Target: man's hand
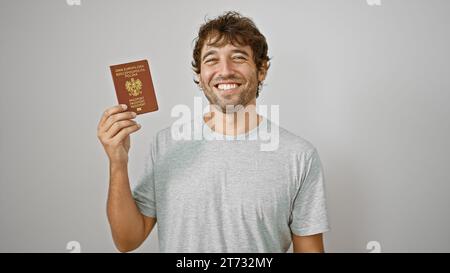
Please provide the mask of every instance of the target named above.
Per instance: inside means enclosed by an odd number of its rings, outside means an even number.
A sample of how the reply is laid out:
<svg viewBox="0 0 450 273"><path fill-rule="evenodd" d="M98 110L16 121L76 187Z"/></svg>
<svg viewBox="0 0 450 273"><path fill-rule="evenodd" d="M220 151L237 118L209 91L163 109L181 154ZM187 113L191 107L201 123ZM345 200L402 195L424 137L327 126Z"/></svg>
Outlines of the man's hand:
<svg viewBox="0 0 450 273"><path fill-rule="evenodd" d="M136 116L136 113L132 112L125 112L126 108L126 105L117 105L107 109L106 110L101 118L97 128L97 136L105 150L111 163L128 164L128 152L130 148L130 134L140 129L142 127L133 120Z"/></svg>

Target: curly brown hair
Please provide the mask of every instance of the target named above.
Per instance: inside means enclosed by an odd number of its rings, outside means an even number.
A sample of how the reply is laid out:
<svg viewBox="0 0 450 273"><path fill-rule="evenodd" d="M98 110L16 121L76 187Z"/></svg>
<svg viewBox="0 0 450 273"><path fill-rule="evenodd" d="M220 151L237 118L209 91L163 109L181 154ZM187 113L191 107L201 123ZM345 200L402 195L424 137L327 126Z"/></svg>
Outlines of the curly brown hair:
<svg viewBox="0 0 450 273"><path fill-rule="evenodd" d="M268 56L268 47L265 36L259 31L253 21L249 17L244 17L239 13L235 11L229 11L214 19L207 20L199 29L198 36L194 39L195 43L193 54L192 68L196 74L200 74L201 68L201 51L205 42L209 39L212 38L210 45L221 47L229 43L233 45L250 46L253 52L253 60L256 66L258 72L262 69L268 70L270 58ZM258 97L262 82L258 82L258 87L256 97ZM199 84L198 80L194 79L195 84Z"/></svg>

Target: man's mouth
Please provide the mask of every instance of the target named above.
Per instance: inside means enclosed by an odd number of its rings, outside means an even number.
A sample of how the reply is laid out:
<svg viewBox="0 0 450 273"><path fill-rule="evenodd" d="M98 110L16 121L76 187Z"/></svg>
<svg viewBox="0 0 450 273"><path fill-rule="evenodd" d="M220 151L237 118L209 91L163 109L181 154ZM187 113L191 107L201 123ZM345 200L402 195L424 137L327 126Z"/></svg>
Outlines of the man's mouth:
<svg viewBox="0 0 450 273"><path fill-rule="evenodd" d="M220 91L228 91L237 89L241 84L237 83L219 83L213 86Z"/></svg>

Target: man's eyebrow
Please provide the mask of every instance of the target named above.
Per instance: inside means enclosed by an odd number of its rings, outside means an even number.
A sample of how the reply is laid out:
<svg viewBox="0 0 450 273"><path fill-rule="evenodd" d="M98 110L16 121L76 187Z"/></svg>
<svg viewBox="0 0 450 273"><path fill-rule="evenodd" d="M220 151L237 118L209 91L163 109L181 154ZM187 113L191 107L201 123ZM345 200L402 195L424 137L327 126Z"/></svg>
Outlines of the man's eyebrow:
<svg viewBox="0 0 450 273"><path fill-rule="evenodd" d="M246 51L238 49L234 49L233 48L232 53L240 53L247 56L248 58L249 56L249 55Z"/></svg>
<svg viewBox="0 0 450 273"><path fill-rule="evenodd" d="M217 51L215 50L210 50L206 52L202 59L204 61L206 57L208 57L210 55L217 53Z"/></svg>

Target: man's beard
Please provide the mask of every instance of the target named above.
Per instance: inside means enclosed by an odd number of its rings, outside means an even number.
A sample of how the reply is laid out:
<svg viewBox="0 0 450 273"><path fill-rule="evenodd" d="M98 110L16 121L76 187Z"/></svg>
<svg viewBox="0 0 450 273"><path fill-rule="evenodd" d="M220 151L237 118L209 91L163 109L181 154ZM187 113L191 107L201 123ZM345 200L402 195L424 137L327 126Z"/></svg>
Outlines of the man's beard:
<svg viewBox="0 0 450 273"><path fill-rule="evenodd" d="M213 105L224 114L236 112L246 107L252 100L256 98L257 88L257 82L255 78L245 87L243 83L237 88L247 88L239 91L241 92L237 94L225 95L226 96L220 95L220 91L216 91L208 85L204 85L204 93L208 100L211 105Z"/></svg>

